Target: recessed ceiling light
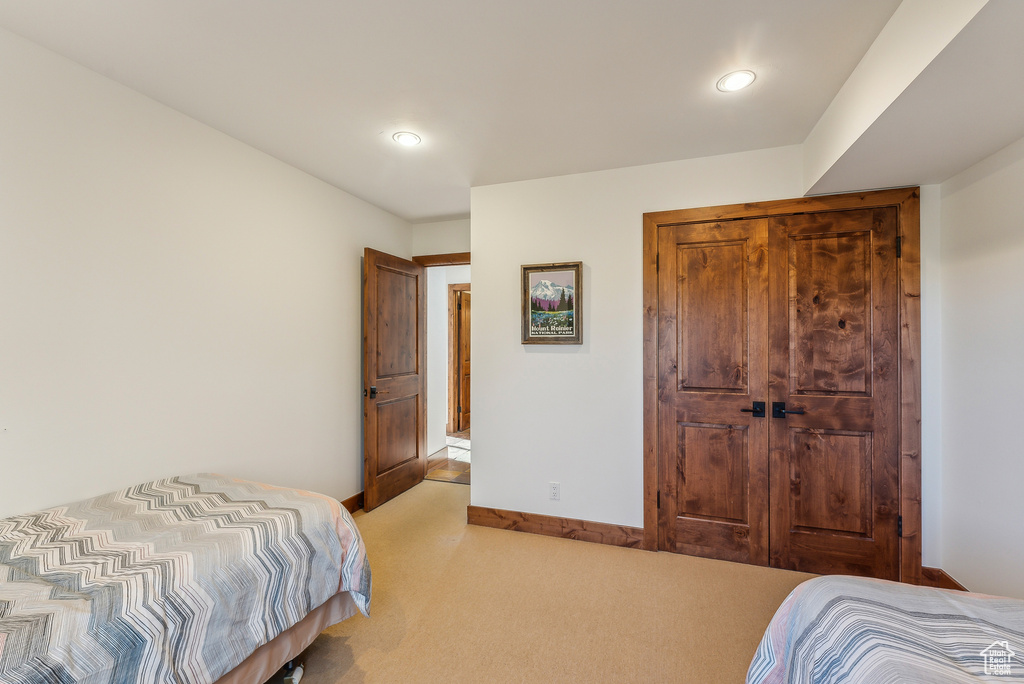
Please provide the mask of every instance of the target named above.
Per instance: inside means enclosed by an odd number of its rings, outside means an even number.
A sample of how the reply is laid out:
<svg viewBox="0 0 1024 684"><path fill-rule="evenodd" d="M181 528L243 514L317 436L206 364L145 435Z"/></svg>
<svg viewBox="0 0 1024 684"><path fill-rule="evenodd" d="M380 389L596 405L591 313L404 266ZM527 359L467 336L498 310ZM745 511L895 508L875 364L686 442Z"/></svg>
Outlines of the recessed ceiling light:
<svg viewBox="0 0 1024 684"><path fill-rule="evenodd" d="M722 77L717 83L718 90L725 92L737 91L746 87L753 83L756 77L754 72L747 70L738 70L730 73Z"/></svg>
<svg viewBox="0 0 1024 684"><path fill-rule="evenodd" d="M414 146L420 144L421 140L421 137L411 132L403 131L395 133L392 137L398 143L405 146Z"/></svg>

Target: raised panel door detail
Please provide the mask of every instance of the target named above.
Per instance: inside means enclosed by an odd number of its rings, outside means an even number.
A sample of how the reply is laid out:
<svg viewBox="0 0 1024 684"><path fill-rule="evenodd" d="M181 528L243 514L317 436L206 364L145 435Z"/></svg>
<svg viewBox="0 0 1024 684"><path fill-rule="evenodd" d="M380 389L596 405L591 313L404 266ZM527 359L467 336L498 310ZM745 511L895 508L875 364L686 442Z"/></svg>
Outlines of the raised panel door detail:
<svg viewBox="0 0 1024 684"><path fill-rule="evenodd" d="M748 343L748 278L746 241L698 243L681 245L677 248L678 298L679 342L679 389L695 391L721 391L741 393L747 391Z"/></svg>
<svg viewBox="0 0 1024 684"><path fill-rule="evenodd" d="M843 573L891 579L920 577L919 192L914 188L651 213L644 215L644 374L645 546L708 557L743 561L820 574Z"/></svg>
<svg viewBox="0 0 1024 684"><path fill-rule="evenodd" d="M364 252L363 345L363 416L364 508L368 511L402 493L422 480L426 469L425 373L425 299L422 285L424 270L419 264L368 248Z"/></svg>
<svg viewBox="0 0 1024 684"><path fill-rule="evenodd" d="M869 231L852 233L791 236L789 240L789 261L791 394L821 394L869 395L871 391L871 235Z"/></svg>
<svg viewBox="0 0 1024 684"><path fill-rule="evenodd" d="M787 414L772 420L769 436L772 512L770 538L772 565L815 573L844 573L895 579L899 572L897 524L899 501L899 297L896 246L898 220L895 206L773 217L769 231L769 310L774 312L769 325L770 402L785 403Z"/></svg>
<svg viewBox="0 0 1024 684"><path fill-rule="evenodd" d="M677 462L679 513L688 517L704 518L744 524L748 522L747 491L749 480L747 452L749 448L747 427L717 424L677 423L678 458Z"/></svg>
<svg viewBox="0 0 1024 684"><path fill-rule="evenodd" d="M659 516L663 523L658 545L672 551L759 564L768 564L768 486L767 417L756 417L748 410L754 401L764 401L768 394L767 351L767 220L757 219L746 221L712 222L667 228L660 236L659 309L659 452L665 456L658 464L662 503Z"/></svg>
<svg viewBox="0 0 1024 684"><path fill-rule="evenodd" d="M793 530L813 530L870 537L872 533L872 458L871 437L869 433L806 429L790 430L791 525Z"/></svg>
<svg viewBox="0 0 1024 684"><path fill-rule="evenodd" d="M419 373L418 362L419 358L417 325L419 317L416 313L419 281L416 275L379 267L377 277L377 378L388 378Z"/></svg>
<svg viewBox="0 0 1024 684"><path fill-rule="evenodd" d="M391 401L382 401L377 403L378 437L378 475L383 475L395 468L418 458L419 408L419 396L413 396Z"/></svg>

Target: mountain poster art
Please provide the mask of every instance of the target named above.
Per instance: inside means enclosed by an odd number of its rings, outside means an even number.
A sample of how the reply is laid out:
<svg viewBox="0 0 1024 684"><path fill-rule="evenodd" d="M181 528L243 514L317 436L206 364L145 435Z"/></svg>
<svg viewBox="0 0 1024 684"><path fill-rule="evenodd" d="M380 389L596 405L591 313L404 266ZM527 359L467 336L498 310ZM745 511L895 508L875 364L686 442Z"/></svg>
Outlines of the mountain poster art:
<svg viewBox="0 0 1024 684"><path fill-rule="evenodd" d="M582 262L566 262L549 264L527 265L522 267L523 289L523 344L582 344Z"/></svg>

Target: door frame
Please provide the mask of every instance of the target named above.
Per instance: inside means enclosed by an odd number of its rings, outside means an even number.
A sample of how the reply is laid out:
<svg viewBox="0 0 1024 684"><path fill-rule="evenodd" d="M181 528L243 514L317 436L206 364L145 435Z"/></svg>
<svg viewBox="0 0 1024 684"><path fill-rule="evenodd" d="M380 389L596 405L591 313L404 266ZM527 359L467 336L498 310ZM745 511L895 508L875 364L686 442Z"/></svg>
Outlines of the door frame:
<svg viewBox="0 0 1024 684"><path fill-rule="evenodd" d="M451 266L462 265L470 265L471 252L462 252L460 253L451 253L416 256L412 257L412 261L424 267Z"/></svg>
<svg viewBox="0 0 1024 684"><path fill-rule="evenodd" d="M902 534L899 545L900 581L915 584L922 582L921 526L921 398L920 208L919 187L896 189L645 213L643 223L643 493L644 524L643 549L658 551L658 311L658 235L660 226L886 206L897 206L901 253L899 257L899 323L900 335L899 368L900 405L899 426L900 464L899 514L902 518Z"/></svg>
<svg viewBox="0 0 1024 684"><path fill-rule="evenodd" d="M448 284L448 386L447 429L448 433L458 432L458 415L459 391L461 383L461 370L459 360L459 327L458 292L470 291L471 283Z"/></svg>

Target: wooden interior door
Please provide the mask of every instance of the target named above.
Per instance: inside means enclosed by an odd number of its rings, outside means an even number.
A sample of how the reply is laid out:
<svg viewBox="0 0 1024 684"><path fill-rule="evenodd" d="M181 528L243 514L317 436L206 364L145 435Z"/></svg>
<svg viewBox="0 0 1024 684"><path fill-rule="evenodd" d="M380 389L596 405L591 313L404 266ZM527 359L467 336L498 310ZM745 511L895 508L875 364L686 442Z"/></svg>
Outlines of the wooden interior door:
<svg viewBox="0 0 1024 684"><path fill-rule="evenodd" d="M364 508L368 511L398 495L423 480L426 470L425 375L426 370L425 345L426 324L424 268L418 264L367 248L364 258Z"/></svg>
<svg viewBox="0 0 1024 684"><path fill-rule="evenodd" d="M899 315L897 247L898 219L896 206L860 210L812 213L772 218L769 247L770 263L770 416L777 402L785 405L786 413L776 411L770 420L771 520L771 565L821 574L840 573L899 579Z"/></svg>
<svg viewBox="0 0 1024 684"><path fill-rule="evenodd" d="M676 552L764 565L768 563L768 416L753 409L768 396L767 331L767 219L757 219L663 227L658 238L658 332L659 548Z"/></svg>
<svg viewBox="0 0 1024 684"><path fill-rule="evenodd" d="M460 431L460 415L459 408L461 404L462 366L460 359L460 307L461 297L463 293L470 290L471 285L467 283L448 284L448 366L447 383L448 387L446 432L450 434Z"/></svg>
<svg viewBox="0 0 1024 684"><path fill-rule="evenodd" d="M459 431L462 432L470 429L470 415L471 411L470 396L471 357L470 359L471 341L470 329L471 321L471 292L467 290L458 292L459 303L458 308L458 363L459 383L458 396L459 404L458 409Z"/></svg>

